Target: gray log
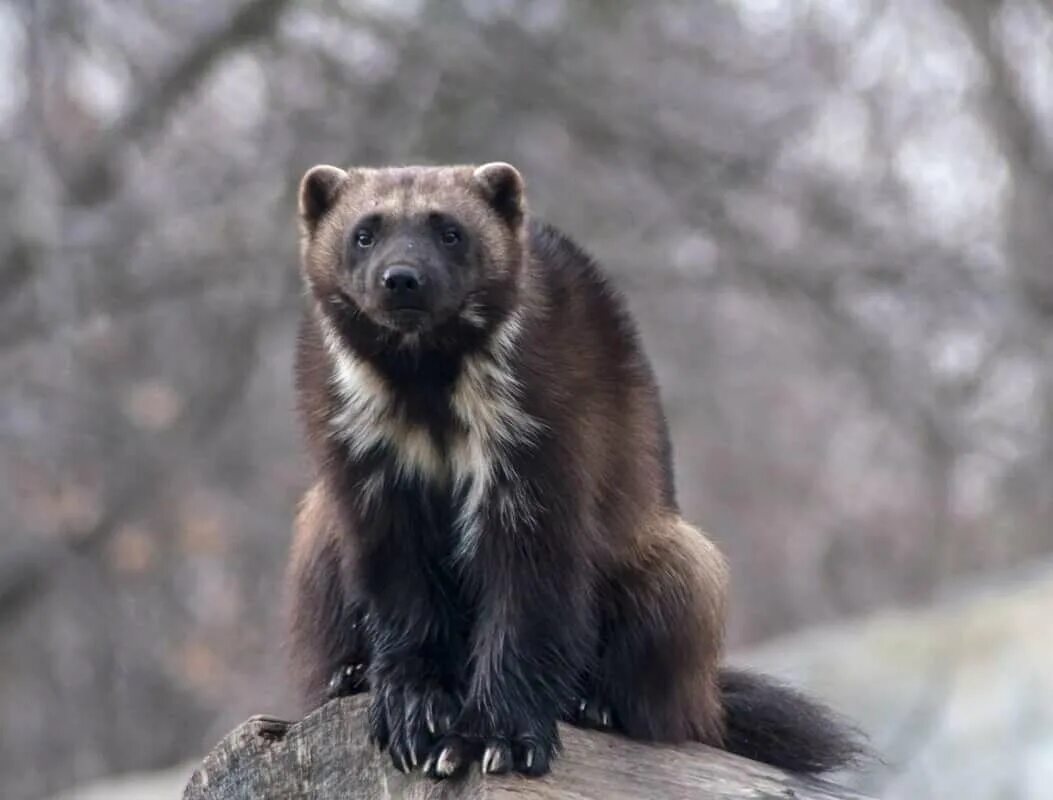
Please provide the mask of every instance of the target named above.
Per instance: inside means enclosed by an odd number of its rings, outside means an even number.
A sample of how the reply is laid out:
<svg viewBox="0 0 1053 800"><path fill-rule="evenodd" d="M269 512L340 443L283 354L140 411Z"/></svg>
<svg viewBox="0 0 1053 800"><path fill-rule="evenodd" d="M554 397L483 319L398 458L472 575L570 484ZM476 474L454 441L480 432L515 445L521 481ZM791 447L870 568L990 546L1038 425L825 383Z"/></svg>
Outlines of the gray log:
<svg viewBox="0 0 1053 800"><path fill-rule="evenodd" d="M362 696L333 701L296 724L268 717L254 717L234 730L207 756L186 787L183 800L309 800L436 800L440 798L537 799L556 798L618 800L625 798L705 798L709 800L775 799L818 800L863 800L862 796L828 783L794 777L767 766L698 745L669 746L647 745L616 736L561 727L564 749L551 774L539 780L515 776L481 777L477 767L461 781L436 783L422 777L401 775L366 739L366 699Z"/></svg>

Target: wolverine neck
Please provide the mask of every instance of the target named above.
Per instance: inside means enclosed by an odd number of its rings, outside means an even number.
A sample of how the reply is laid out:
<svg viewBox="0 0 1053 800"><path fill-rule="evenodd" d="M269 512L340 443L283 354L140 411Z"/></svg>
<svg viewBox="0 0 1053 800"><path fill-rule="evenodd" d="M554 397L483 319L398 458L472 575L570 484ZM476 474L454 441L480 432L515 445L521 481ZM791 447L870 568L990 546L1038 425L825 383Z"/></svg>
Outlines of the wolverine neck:
<svg viewBox="0 0 1053 800"><path fill-rule="evenodd" d="M487 409L507 404L517 391L515 348L524 321L519 311L506 314L487 330L455 336L453 331L408 347L394 345L384 332L369 331L371 338L364 337L360 321L335 319L320 308L315 311L329 366L330 415L329 420L330 435L360 451L376 438L376 431L425 431L441 445L453 435L469 431Z"/></svg>

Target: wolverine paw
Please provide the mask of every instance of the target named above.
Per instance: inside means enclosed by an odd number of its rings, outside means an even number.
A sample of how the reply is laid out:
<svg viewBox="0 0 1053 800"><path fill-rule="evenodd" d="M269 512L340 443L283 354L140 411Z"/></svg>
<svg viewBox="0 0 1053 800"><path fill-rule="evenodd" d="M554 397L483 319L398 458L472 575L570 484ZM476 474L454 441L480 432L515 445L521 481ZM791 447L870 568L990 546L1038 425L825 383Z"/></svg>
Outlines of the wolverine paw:
<svg viewBox="0 0 1053 800"><path fill-rule="evenodd" d="M425 774L438 780L459 776L475 761L479 761L482 773L497 775L513 771L529 776L539 776L548 772L558 744L558 735L554 723L531 726L537 729L537 733L508 735L502 730L505 726L488 721L480 725L472 715L462 715L450 733L442 738L432 749L424 765ZM515 725L506 729L518 729Z"/></svg>
<svg viewBox="0 0 1053 800"><path fill-rule="evenodd" d="M459 706L453 696L438 686L389 683L383 684L374 692L369 712L370 738L382 749L388 750L395 768L403 772L408 772L420 766L438 738L450 728Z"/></svg>
<svg viewBox="0 0 1053 800"><path fill-rule="evenodd" d="M579 701L572 712L568 721L581 727L607 731L614 730L617 726L611 707L594 697L592 698L584 698Z"/></svg>
<svg viewBox="0 0 1053 800"><path fill-rule="evenodd" d="M336 670L328 683L326 691L326 699L329 700L340 697L349 696L368 691L367 666L363 664L349 664Z"/></svg>
<svg viewBox="0 0 1053 800"><path fill-rule="evenodd" d="M513 770L527 776L540 776L549 772L555 748L554 744L527 737L507 739L493 739L481 740L452 734L442 738L428 756L423 768L424 773L432 778L439 779L453 778L462 775L472 763L478 760L482 774L498 775L505 774Z"/></svg>

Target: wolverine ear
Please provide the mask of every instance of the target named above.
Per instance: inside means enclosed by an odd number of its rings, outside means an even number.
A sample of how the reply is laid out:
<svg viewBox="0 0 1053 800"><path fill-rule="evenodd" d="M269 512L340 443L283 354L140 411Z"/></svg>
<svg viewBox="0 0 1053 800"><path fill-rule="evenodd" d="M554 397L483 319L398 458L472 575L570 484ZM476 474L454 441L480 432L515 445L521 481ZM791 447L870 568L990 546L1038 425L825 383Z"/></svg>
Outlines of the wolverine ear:
<svg viewBox="0 0 1053 800"><path fill-rule="evenodd" d="M524 182L520 174L512 165L502 162L491 162L478 167L473 174L473 181L491 206L511 225L516 226L522 221L525 210Z"/></svg>
<svg viewBox="0 0 1053 800"><path fill-rule="evenodd" d="M313 228L334 203L341 185L348 176L347 172L337 167L326 165L318 165L307 171L301 182L299 192L299 211L301 218L309 228Z"/></svg>

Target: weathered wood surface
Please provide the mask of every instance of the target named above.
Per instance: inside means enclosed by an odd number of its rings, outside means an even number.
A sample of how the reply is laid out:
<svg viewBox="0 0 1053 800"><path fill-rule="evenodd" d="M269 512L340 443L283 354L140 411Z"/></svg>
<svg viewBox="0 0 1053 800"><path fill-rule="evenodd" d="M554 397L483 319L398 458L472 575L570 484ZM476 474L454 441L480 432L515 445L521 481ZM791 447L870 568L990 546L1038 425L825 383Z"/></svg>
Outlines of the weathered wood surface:
<svg viewBox="0 0 1053 800"><path fill-rule="evenodd" d="M437 783L417 775L405 776L392 768L388 759L366 741L365 697L332 701L297 724L258 716L239 726L208 755L185 789L184 800L263 800L270 797L286 800L437 800L441 798L545 800L552 798L619 800L623 798L704 798L708 800L774 799L819 800L861 800L862 796L828 783L800 779L766 766L698 745L674 747L641 744L616 736L585 731L566 726L560 730L565 749L550 775L536 780L516 776L482 777L476 767L460 781Z"/></svg>

